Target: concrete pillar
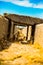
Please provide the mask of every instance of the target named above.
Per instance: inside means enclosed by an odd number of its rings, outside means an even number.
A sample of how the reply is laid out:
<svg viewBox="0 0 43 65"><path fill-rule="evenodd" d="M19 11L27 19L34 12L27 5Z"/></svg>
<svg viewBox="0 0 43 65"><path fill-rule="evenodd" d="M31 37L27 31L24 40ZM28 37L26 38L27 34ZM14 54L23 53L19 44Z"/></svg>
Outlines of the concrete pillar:
<svg viewBox="0 0 43 65"><path fill-rule="evenodd" d="M34 43L38 43L39 44L43 47L43 24L37 24L36 26L35 37Z"/></svg>
<svg viewBox="0 0 43 65"><path fill-rule="evenodd" d="M28 32L28 40L30 40L31 36L31 31L32 27L30 26L29 25Z"/></svg>
<svg viewBox="0 0 43 65"><path fill-rule="evenodd" d="M10 35L10 39L13 39L14 35L14 23L15 22L11 21L11 28Z"/></svg>

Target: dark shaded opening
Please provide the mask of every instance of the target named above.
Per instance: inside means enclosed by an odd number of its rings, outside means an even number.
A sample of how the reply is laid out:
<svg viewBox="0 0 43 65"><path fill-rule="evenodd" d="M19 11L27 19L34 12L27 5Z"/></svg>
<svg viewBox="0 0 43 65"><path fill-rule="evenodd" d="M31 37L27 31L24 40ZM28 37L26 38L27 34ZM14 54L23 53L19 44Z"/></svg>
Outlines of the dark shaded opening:
<svg viewBox="0 0 43 65"><path fill-rule="evenodd" d="M32 29L31 32L32 30L31 35L32 45L34 42L35 31L36 25L34 25L36 24L32 25Z"/></svg>
<svg viewBox="0 0 43 65"><path fill-rule="evenodd" d="M9 18L8 30L7 39L9 39L11 30L11 20Z"/></svg>
<svg viewBox="0 0 43 65"><path fill-rule="evenodd" d="M14 36L15 30L15 24L13 24L13 37L12 41L16 40L15 39L15 34Z"/></svg>
<svg viewBox="0 0 43 65"><path fill-rule="evenodd" d="M28 36L29 26L27 26L27 33L26 40L28 40Z"/></svg>

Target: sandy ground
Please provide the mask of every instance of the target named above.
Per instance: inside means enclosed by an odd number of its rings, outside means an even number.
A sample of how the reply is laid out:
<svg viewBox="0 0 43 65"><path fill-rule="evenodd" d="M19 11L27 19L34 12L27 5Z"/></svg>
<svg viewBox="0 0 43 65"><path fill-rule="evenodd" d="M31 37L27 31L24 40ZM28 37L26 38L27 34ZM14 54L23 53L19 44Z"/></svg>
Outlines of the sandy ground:
<svg viewBox="0 0 43 65"><path fill-rule="evenodd" d="M16 42L14 44L13 42L9 48L4 50L0 52L0 65L43 65L43 48L38 44L32 44L34 45L30 44L22 44L19 42L20 43Z"/></svg>

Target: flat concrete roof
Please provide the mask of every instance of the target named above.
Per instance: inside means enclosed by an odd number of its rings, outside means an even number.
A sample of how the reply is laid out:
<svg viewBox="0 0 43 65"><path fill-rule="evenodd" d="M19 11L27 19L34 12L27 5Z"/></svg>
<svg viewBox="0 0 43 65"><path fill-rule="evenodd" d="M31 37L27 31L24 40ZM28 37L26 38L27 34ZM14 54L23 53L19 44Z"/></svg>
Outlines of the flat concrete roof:
<svg viewBox="0 0 43 65"><path fill-rule="evenodd" d="M43 19L36 18L28 16L25 16L13 14L4 14L5 17L13 21L14 23L27 25L31 25L43 23Z"/></svg>

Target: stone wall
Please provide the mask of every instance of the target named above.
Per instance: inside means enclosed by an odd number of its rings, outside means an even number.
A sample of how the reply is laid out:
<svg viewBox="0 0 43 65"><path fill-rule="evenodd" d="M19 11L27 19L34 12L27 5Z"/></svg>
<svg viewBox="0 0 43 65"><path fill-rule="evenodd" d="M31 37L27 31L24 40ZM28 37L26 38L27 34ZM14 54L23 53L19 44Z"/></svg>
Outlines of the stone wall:
<svg viewBox="0 0 43 65"><path fill-rule="evenodd" d="M8 27L8 21L5 17L1 16L0 17L0 39L1 39L5 36L7 35Z"/></svg>
<svg viewBox="0 0 43 65"><path fill-rule="evenodd" d="M41 45L42 47L43 45L43 24L37 24L36 27L35 34L35 38L34 43L37 43Z"/></svg>

